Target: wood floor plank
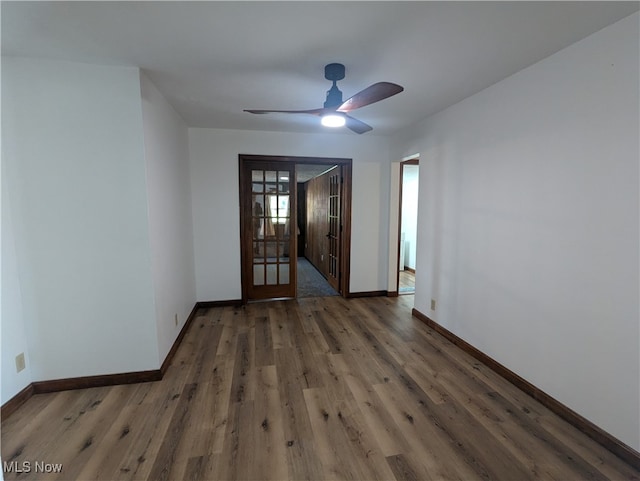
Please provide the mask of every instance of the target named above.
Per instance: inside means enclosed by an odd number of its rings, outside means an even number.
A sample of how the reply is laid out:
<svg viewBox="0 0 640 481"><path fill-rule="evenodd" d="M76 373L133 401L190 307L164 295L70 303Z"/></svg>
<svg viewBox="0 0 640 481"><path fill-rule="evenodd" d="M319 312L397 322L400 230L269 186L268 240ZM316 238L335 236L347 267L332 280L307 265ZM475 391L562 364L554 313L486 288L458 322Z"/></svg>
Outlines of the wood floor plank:
<svg viewBox="0 0 640 481"><path fill-rule="evenodd" d="M521 463L506 450L499 442L489 449L486 440L490 435L464 407L458 403L447 402L433 403L429 397L420 386L403 367L397 363L366 326L356 323L357 327L364 337L368 339L372 354L381 360L381 364L388 368L394 380L401 383L403 387L416 403L420 405L422 414L428 418L433 424L439 427L441 432L453 444L457 444L457 449L464 460L470 463L482 478L495 478L499 479L509 477L517 479L527 475ZM445 422L445 418L456 422Z"/></svg>
<svg viewBox="0 0 640 481"><path fill-rule="evenodd" d="M557 451L553 450L554 443L549 441L553 437L539 429L536 433L533 437L530 432L531 420L523 423L506 422L509 411L518 410L517 406L511 404L504 400L509 406L501 405L492 401L488 393L482 395L476 390L470 388L469 384L455 382L455 377L448 372L439 377L439 381L443 386L455 399L466 407L480 423L496 437L502 439L505 447L526 466L534 479L565 479L571 475L572 470L568 470L555 461Z"/></svg>
<svg viewBox="0 0 640 481"><path fill-rule="evenodd" d="M566 472L576 473L580 479L599 480L605 480L608 478L597 469L581 458L581 456L549 434L536 423L529 422L524 413L497 392L491 392L486 394L491 400L500 405L506 417L527 432L530 438L542 441L547 448L545 451L549 451L548 460L555 463L565 465L570 469Z"/></svg>
<svg viewBox="0 0 640 481"><path fill-rule="evenodd" d="M338 418L338 411L329 402L323 390L316 388L304 389L304 397L309 415L318 454L322 462L327 478L340 480L351 479L367 479L358 459L354 455L349 439L343 429Z"/></svg>
<svg viewBox="0 0 640 481"><path fill-rule="evenodd" d="M164 442L175 411L180 401L181 393L184 387L181 376L176 375L166 382L156 384L153 397L154 401L143 404L145 421L138 432L129 433L134 438L131 443L131 447L122 458L116 471L117 475L116 479L125 481L135 479L146 479L154 464L155 459L160 448Z"/></svg>
<svg viewBox="0 0 640 481"><path fill-rule="evenodd" d="M429 375L421 365L417 366L414 364L405 364L404 368L407 373L421 388L434 404L441 404L447 402L450 393L441 385L440 381L443 371L439 372L434 375Z"/></svg>
<svg viewBox="0 0 640 481"><path fill-rule="evenodd" d="M195 481L199 480L204 479L204 471L206 464L207 456L196 456L188 459L185 468L183 477L181 479L188 481Z"/></svg>
<svg viewBox="0 0 640 481"><path fill-rule="evenodd" d="M46 458L59 457L70 460L60 474L54 479L81 479L80 474L88 463L92 462L95 455L103 452L103 440L113 423L113 412L120 412L126 405L129 397L133 391L132 386L124 385L111 388L98 388L103 391L104 395L87 407L81 423L75 422L65 433L66 442L64 446L56 447L55 453L45 454ZM84 425L87 422L92 428L87 430Z"/></svg>
<svg viewBox="0 0 640 481"><path fill-rule="evenodd" d="M331 352L331 349L327 343L323 334L316 320L315 315L318 310L318 304L321 300L321 298L307 298L299 301L301 314L300 319L303 329L309 341L310 346L314 354L326 354Z"/></svg>
<svg viewBox="0 0 640 481"><path fill-rule="evenodd" d="M504 398L511 403L511 409L520 413L526 413L531 426L542 429L548 433L541 432L539 437L531 437L529 433L521 443L520 450L531 465L532 479L538 477L538 472L542 470L541 479L553 478L553 473L560 471L559 479L566 479L574 471L560 469L556 462L550 464L549 459L553 459L557 456L549 450L549 445L543 440L555 438L553 430L561 425L570 429L576 442L583 438L587 444L596 444L527 395L516 389L504 389L504 380L495 373L433 332L430 332L436 344L443 347L435 349L441 359L437 362L443 362L455 368L450 372L443 372L444 375L439 377L439 382L446 382L451 387L470 390L477 393L493 392L496 387ZM602 448L598 445L598 450L604 458L591 457L586 450L586 454L592 465L612 480L629 466L607 450L602 454ZM512 423L505 424L502 419L487 425L488 428L495 427L513 427ZM637 471L633 470L624 475L619 479L638 479ZM569 453L566 462L580 462L580 454L575 458ZM512 449L518 446L512 437L505 445ZM540 421L546 418L552 420L552 424L545 427ZM588 475L590 479L599 479L600 473ZM618 466L621 461L625 465L609 470L610 465ZM540 462L542 453L547 453L544 462ZM542 445L535 442L543 439ZM533 450L536 454L527 456ZM611 478L611 471L617 473ZM423 349L421 353L429 356ZM484 409L483 414L487 414L488 410ZM417 352L414 344L413 353ZM482 421L483 416L476 417ZM420 367L427 364L421 362ZM580 476L588 476L583 472ZM424 343L420 347L425 348Z"/></svg>
<svg viewBox="0 0 640 481"><path fill-rule="evenodd" d="M254 470L253 475L255 479L260 479L278 481L288 478L288 467L285 436L284 432L280 396L278 388L277 370L275 365L258 367L257 376L257 393L254 405L254 418L253 435L256 447L253 463Z"/></svg>
<svg viewBox="0 0 640 481"><path fill-rule="evenodd" d="M351 394L347 385L345 376L346 366L343 354L332 354L317 354L316 357L322 377L322 386L327 392L329 398L336 401L350 398Z"/></svg>
<svg viewBox="0 0 640 481"><path fill-rule="evenodd" d="M62 473L20 473L7 469L4 480L156 481L161 480L437 480L612 480L640 480L640 472L599 445L411 315L412 295L394 298L348 299L332 297L199 309L162 380L157 382L34 395L9 418L2 420L2 460L11 463L43 461L64 464Z"/></svg>
<svg viewBox="0 0 640 481"><path fill-rule="evenodd" d="M254 374L251 368L251 355L249 343L249 337L247 333L238 334L236 355L235 359L233 377L231 392L232 397L231 401L235 403L241 403L247 400L253 400L253 388L254 384L253 380Z"/></svg>
<svg viewBox="0 0 640 481"><path fill-rule="evenodd" d="M269 321L270 322L273 347L275 349L289 348L293 346L289 335L289 331L285 328L288 324L283 300L270 303L265 307Z"/></svg>
<svg viewBox="0 0 640 481"><path fill-rule="evenodd" d="M397 481L431 481L435 479L425 470L421 463L413 462L408 454L397 454L387 458L388 463Z"/></svg>
<svg viewBox="0 0 640 481"><path fill-rule="evenodd" d="M433 473L434 479L449 480L459 479L464 480L472 480L483 479L476 470L471 468L468 461L456 453L455 447L451 445L447 439L443 437L437 428L422 416L417 416L418 408L413 400L394 382L375 385L374 389L386 407L389 413L409 443L413 452L420 453L421 462L429 473Z"/></svg>
<svg viewBox="0 0 640 481"><path fill-rule="evenodd" d="M229 413L229 407L231 400L232 385L233 379L234 361L223 356L217 356L215 360L212 372L212 378L209 384L209 394L210 398L208 402L209 410L213 424L211 427L212 431L210 454L221 454L225 441L225 434Z"/></svg>
<svg viewBox="0 0 640 481"><path fill-rule="evenodd" d="M384 456L386 457L410 451L410 446L378 396L372 386L368 385L359 378L352 375L347 375L347 384L357 405L364 417Z"/></svg>
<svg viewBox="0 0 640 481"><path fill-rule="evenodd" d="M221 458L219 475L214 479L226 479L247 480L256 479L256 467L254 462L256 446L254 435L258 424L254 415L254 400L245 400L241 402L236 402L231 405L229 421L227 428L227 438L229 442L225 444Z"/></svg>
<svg viewBox="0 0 640 481"><path fill-rule="evenodd" d="M342 352L345 356L345 360L348 364L356 366L359 374L365 377L370 384L374 384L384 382L389 379L387 371L382 367L377 359L371 356L369 347L367 345L367 340L360 337L353 326L351 315L345 320L327 318L328 326L335 332L340 334L340 341L343 346Z"/></svg>
<svg viewBox="0 0 640 481"><path fill-rule="evenodd" d="M57 393L52 395L71 402L61 411L56 409L56 417L41 417L42 424L33 433L32 441L21 445L18 456L14 453L9 457L9 461L13 460L33 463L39 460L49 462L58 458L67 460L62 475L79 470L87 459L85 451L92 448L94 441L101 438L104 433L105 425L105 410L98 409L105 399L109 400L104 407L111 407L112 402L119 399L120 388L117 393L111 388L91 388L75 394ZM60 438L68 440L64 446L55 445L55 441ZM56 479L59 475L52 473L44 477L47 479ZM3 461L7 459L3 453ZM4 479L12 479L10 475ZM49 412L49 416L54 413ZM5 449L3 440L3 450Z"/></svg>
<svg viewBox="0 0 640 481"><path fill-rule="evenodd" d="M339 340L340 336L331 329L325 319L326 314L320 310L314 310L311 314L322 335L327 346L332 354L340 354L344 349Z"/></svg>
<svg viewBox="0 0 640 481"><path fill-rule="evenodd" d="M298 304L301 314L301 323L306 334L310 334L316 331L317 327L315 320L313 316L313 312L322 309L323 298L318 297L298 299Z"/></svg>
<svg viewBox="0 0 640 481"><path fill-rule="evenodd" d="M79 401L78 393L68 392L35 395L24 405L19 409L19 415L14 415L2 423L2 433L15 433L20 435L10 436L2 436L2 460L6 462L22 462L37 455L52 441L48 435L62 437L67 423L60 423L59 419L71 418L70 412Z"/></svg>
<svg viewBox="0 0 640 481"><path fill-rule="evenodd" d="M354 455L354 460L360 463L361 470L365 473L362 479L379 480L393 479L393 475L385 458L377 438L375 432L371 430L362 413L354 399L346 399L337 402L337 416L339 421L351 444Z"/></svg>
<svg viewBox="0 0 640 481"><path fill-rule="evenodd" d="M137 434L142 430L148 408L147 406L129 405L123 408L112 424L109 430L103 439L101 444L97 446L96 452L90 461L86 464L78 475L78 479L115 479L120 476L119 467L120 463L135 443Z"/></svg>
<svg viewBox="0 0 640 481"><path fill-rule="evenodd" d="M278 383L279 393L282 404L283 429L287 446L287 456L290 478L310 480L315 479L319 480L324 479L323 469L317 453L313 434L302 390L306 388L306 382L303 375L303 370L292 348L276 350L276 365L278 376Z"/></svg>
<svg viewBox="0 0 640 481"><path fill-rule="evenodd" d="M317 360L308 337L303 328L301 320L301 314L296 304L288 303L285 309L287 314L288 328L292 344L292 348L295 352L296 358L299 359L303 372L306 388L318 387L322 385L322 378Z"/></svg>
<svg viewBox="0 0 640 481"><path fill-rule="evenodd" d="M268 317L266 316L260 316L255 319L255 335L256 351L255 355L256 359L256 366L263 366L274 365L275 361L274 360L273 346L271 332L271 326Z"/></svg>
<svg viewBox="0 0 640 481"><path fill-rule="evenodd" d="M198 383L192 383L185 386L172 416L167 430L156 456L148 478L160 481L175 479L172 475L176 471L174 463L177 458L176 454L180 442L185 433L184 429L198 388Z"/></svg>
<svg viewBox="0 0 640 481"><path fill-rule="evenodd" d="M542 417L539 421L540 425L548 432L562 443L570 447L582 457L585 461L594 466L609 479L614 480L618 480L640 481L640 471L636 470L618 457L607 451L603 451L602 447L590 438L581 433L577 433L573 427L556 416L552 414L549 418Z"/></svg>
<svg viewBox="0 0 640 481"><path fill-rule="evenodd" d="M234 308L228 308L222 314L220 323L223 325L223 330L217 348L217 355L232 356L235 354L238 328L237 321L239 317L238 309Z"/></svg>

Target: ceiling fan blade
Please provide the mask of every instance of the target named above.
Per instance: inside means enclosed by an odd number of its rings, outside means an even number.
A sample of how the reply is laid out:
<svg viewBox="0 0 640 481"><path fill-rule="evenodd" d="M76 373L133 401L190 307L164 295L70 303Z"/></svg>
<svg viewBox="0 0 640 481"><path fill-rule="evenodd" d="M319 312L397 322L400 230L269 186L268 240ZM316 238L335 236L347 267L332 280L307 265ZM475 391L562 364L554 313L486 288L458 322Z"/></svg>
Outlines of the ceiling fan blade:
<svg viewBox="0 0 640 481"><path fill-rule="evenodd" d="M368 87L354 95L339 106L337 111L344 112L348 112L377 102L402 92L405 89L399 85L387 82L379 82Z"/></svg>
<svg viewBox="0 0 640 481"><path fill-rule="evenodd" d="M361 121L350 116L345 114L346 123L345 126L354 132L358 134L362 134L369 131L373 130L373 128L367 124Z"/></svg>
<svg viewBox="0 0 640 481"><path fill-rule="evenodd" d="M320 109L296 110L265 110L245 109L244 112L248 112L254 114L282 113L301 114L305 114L320 115L328 110L324 108L318 108Z"/></svg>

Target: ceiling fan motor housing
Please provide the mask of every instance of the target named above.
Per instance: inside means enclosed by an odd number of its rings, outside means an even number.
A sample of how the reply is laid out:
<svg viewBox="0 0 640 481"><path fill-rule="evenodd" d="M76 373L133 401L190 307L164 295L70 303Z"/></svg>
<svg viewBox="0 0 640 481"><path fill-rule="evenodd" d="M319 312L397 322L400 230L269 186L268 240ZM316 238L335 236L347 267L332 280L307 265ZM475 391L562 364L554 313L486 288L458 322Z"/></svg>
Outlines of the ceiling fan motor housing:
<svg viewBox="0 0 640 481"><path fill-rule="evenodd" d="M336 63L332 63L325 66L325 79L333 81L333 85L327 93L326 100L324 104L324 108L329 108L336 107L342 104L342 92L337 87L336 82L345 78L345 68L343 64Z"/></svg>
<svg viewBox="0 0 640 481"><path fill-rule="evenodd" d="M325 66L325 79L333 81L337 81L341 80L345 78L345 65L337 63L332 63Z"/></svg>

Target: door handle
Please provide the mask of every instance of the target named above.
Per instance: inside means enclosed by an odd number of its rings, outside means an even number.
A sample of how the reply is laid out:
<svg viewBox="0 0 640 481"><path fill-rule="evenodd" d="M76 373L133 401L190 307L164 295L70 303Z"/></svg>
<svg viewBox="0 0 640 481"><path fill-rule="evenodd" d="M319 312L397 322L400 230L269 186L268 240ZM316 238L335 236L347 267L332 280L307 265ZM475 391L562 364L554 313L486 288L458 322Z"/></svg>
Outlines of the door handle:
<svg viewBox="0 0 640 481"><path fill-rule="evenodd" d="M328 238L331 238L332 237L331 233L330 233L326 234L327 239Z"/></svg>

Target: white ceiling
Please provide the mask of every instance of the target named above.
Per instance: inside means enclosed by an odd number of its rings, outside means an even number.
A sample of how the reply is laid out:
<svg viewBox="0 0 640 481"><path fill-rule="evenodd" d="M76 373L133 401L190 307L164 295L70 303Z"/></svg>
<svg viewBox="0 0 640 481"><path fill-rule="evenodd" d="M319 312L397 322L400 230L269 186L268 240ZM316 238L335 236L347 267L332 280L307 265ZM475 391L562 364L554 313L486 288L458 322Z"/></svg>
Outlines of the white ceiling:
<svg viewBox="0 0 640 481"><path fill-rule="evenodd" d="M371 84L382 80L404 85L405 92L352 113L375 128L371 134L389 134L441 110L604 27L638 10L637 2L266 2L2 2L2 54L31 56L101 64L137 66L143 69L189 126L237 129L318 132L323 130L316 117L276 114L259 116L246 113L242 109L305 109L321 107L330 82L324 79L324 65L335 61L346 65L346 78L338 83L345 99ZM343 128L340 133L356 135Z"/></svg>

